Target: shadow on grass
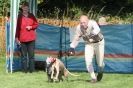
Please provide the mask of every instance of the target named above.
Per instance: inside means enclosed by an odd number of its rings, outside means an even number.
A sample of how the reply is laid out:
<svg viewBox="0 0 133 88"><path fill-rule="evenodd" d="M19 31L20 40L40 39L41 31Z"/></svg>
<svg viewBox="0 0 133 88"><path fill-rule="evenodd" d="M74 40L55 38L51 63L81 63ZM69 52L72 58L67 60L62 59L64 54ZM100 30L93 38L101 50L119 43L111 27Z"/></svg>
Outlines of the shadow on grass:
<svg viewBox="0 0 133 88"><path fill-rule="evenodd" d="M69 80L68 78L68 82L73 82L77 81L75 82L79 81L82 82L80 81L86 82L90 82L92 80L81 79L77 79Z"/></svg>

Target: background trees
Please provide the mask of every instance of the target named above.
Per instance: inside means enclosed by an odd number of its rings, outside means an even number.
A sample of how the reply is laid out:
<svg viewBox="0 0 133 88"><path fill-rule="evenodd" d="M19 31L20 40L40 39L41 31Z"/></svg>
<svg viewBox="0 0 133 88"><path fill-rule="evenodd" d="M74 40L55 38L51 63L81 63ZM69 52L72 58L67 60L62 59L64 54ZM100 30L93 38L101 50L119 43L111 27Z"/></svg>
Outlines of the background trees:
<svg viewBox="0 0 133 88"><path fill-rule="evenodd" d="M63 14L66 17L71 17L69 18L74 19L78 17L79 15L84 14L89 14L91 17L92 13L95 19L94 13L96 15L104 15L119 16L123 17L127 15L128 14L133 14L133 0L43 0L42 2L38 4L38 16L41 17L52 17L57 18L58 16L58 18L62 16Z"/></svg>
<svg viewBox="0 0 133 88"><path fill-rule="evenodd" d="M5 16L9 10L10 4L9 0L0 0L0 16Z"/></svg>
<svg viewBox="0 0 133 88"><path fill-rule="evenodd" d="M38 10L37 14L38 18L48 18L61 19L63 16L66 19L76 20L81 14L86 14L91 18L96 19L100 16L105 16L116 17L116 18L120 17L120 19L129 20L130 22L132 17L133 19L133 0L37 0L38 2ZM5 16L9 10L10 4L10 0L0 0L0 16ZM20 1L24 1L26 0L22 0Z"/></svg>

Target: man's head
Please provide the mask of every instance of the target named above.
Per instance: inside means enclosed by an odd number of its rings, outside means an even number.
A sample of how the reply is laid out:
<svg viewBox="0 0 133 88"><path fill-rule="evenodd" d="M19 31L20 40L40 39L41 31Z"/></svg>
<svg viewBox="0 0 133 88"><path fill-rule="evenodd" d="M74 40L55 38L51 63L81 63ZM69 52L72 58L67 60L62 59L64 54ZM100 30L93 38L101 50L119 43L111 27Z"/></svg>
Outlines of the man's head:
<svg viewBox="0 0 133 88"><path fill-rule="evenodd" d="M82 15L80 18L80 27L84 29L87 29L88 27L88 20L89 20L87 16L86 15Z"/></svg>
<svg viewBox="0 0 133 88"><path fill-rule="evenodd" d="M22 12L25 13L27 13L29 10L29 3L27 2L23 2L21 8L22 8Z"/></svg>

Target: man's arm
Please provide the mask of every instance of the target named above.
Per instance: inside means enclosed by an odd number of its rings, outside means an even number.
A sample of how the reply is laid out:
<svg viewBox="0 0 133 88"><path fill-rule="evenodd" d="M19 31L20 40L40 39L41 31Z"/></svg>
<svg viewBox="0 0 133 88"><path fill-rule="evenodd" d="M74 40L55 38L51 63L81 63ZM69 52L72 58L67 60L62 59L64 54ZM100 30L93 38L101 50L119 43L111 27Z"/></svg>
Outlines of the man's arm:
<svg viewBox="0 0 133 88"><path fill-rule="evenodd" d="M75 53L75 49L79 42L81 36L81 32L78 26L76 29L76 30L72 43L70 44L70 48L68 52L69 57L70 56L73 56Z"/></svg>
<svg viewBox="0 0 133 88"><path fill-rule="evenodd" d="M90 24L91 24L93 29L89 36L90 39L89 40L90 42L95 43L101 41L103 39L103 35L101 34L99 25L95 22L97 21L91 20Z"/></svg>
<svg viewBox="0 0 133 88"><path fill-rule="evenodd" d="M97 35L100 31L100 28L96 21L92 20L91 23L93 28L92 33L93 35Z"/></svg>
<svg viewBox="0 0 133 88"><path fill-rule="evenodd" d="M38 23L36 18L31 12L30 15L31 15L33 20L33 24L31 25L32 29L33 30L34 30L38 27L39 23Z"/></svg>
<svg viewBox="0 0 133 88"><path fill-rule="evenodd" d="M76 47L78 44L81 37L81 32L79 26L76 28L76 30L72 43L70 45L71 48L76 48Z"/></svg>
<svg viewBox="0 0 133 88"><path fill-rule="evenodd" d="M18 45L20 45L19 37L20 35L20 22L22 18L21 19L21 14L18 15L17 24L16 31L15 40Z"/></svg>

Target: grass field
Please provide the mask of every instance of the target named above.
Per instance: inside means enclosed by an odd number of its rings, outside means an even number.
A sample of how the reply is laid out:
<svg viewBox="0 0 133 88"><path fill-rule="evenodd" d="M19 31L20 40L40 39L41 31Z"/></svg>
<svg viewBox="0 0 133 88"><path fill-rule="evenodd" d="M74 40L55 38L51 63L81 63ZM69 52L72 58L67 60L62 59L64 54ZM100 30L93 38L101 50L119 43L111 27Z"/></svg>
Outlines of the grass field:
<svg viewBox="0 0 133 88"><path fill-rule="evenodd" d="M65 81L58 83L48 83L47 81L47 77L45 72L43 71L37 71L33 73L29 73L15 72L13 74L5 72L5 61L3 57L1 57L0 60L0 88L133 88L133 74L117 74L105 73L102 81L94 84L88 82L87 80L89 80L89 74L85 72L73 72L73 73L81 75L80 77L76 77L70 76L69 77L68 81L65 80Z"/></svg>

